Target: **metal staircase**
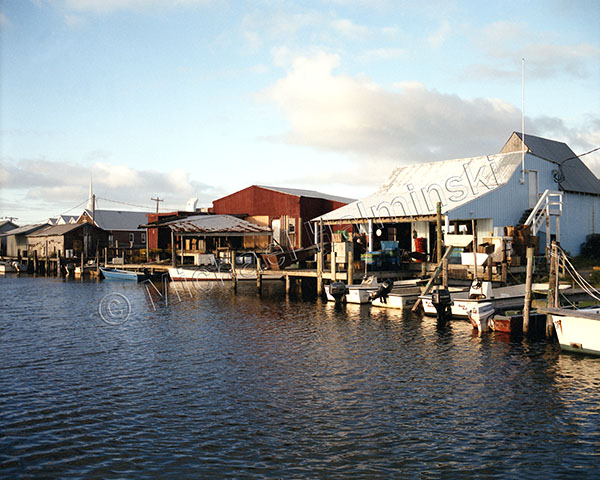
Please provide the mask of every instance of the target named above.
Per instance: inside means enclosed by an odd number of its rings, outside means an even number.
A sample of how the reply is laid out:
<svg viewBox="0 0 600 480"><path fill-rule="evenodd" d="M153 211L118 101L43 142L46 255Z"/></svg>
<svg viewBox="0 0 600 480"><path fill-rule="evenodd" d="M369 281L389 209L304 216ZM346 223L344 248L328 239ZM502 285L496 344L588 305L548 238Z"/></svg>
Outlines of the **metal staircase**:
<svg viewBox="0 0 600 480"><path fill-rule="evenodd" d="M550 243L550 218L555 216L555 223L556 241L560 242L560 230L559 219L562 214L563 206L563 192L559 191L545 190L529 214L523 225L527 226L531 226L531 233L536 236L544 224L546 225L546 244L549 249Z"/></svg>

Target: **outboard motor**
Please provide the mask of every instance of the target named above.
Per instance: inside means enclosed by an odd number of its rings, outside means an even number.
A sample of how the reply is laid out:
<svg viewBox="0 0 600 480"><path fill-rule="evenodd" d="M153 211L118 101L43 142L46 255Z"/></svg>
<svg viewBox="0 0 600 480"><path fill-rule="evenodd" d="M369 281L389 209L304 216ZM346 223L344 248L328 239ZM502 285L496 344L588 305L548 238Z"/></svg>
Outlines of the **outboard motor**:
<svg viewBox="0 0 600 480"><path fill-rule="evenodd" d="M334 297L336 303L340 303L345 297L348 292L347 286L342 282L333 282L330 286L330 293L332 297Z"/></svg>
<svg viewBox="0 0 600 480"><path fill-rule="evenodd" d="M438 288L432 292L432 303L436 310L437 314L437 318L439 322L444 322L450 318L451 314L451 298L449 290Z"/></svg>
<svg viewBox="0 0 600 480"><path fill-rule="evenodd" d="M371 300L376 300L374 299L381 298L382 303L387 303L387 297L391 291L394 283L393 280L387 279L379 286L377 291L371 294Z"/></svg>

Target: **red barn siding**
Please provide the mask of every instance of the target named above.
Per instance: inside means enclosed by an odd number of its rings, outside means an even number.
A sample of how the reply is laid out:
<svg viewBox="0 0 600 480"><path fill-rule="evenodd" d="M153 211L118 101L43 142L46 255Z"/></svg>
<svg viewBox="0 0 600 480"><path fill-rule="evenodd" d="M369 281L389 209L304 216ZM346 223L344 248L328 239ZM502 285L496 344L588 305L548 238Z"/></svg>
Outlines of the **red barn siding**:
<svg viewBox="0 0 600 480"><path fill-rule="evenodd" d="M255 186L251 186L237 192L213 201L213 213L218 214L235 214L253 216L270 216L270 227L273 220L286 216L296 219L296 232L301 232L302 246L310 246L313 242L313 236L309 221L314 218L345 205L345 203L332 201L320 198L304 197Z"/></svg>

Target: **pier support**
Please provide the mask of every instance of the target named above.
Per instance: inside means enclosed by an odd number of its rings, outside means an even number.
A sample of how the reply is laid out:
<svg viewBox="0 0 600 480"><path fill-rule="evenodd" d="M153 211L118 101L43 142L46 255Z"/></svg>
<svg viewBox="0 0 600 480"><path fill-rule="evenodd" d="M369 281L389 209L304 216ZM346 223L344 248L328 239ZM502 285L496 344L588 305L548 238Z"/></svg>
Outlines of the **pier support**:
<svg viewBox="0 0 600 480"><path fill-rule="evenodd" d="M529 246L526 253L527 257L526 277L525 292L525 298L523 312L523 332L528 333L529 329L532 287L533 266L533 262L534 248Z"/></svg>
<svg viewBox="0 0 600 480"><path fill-rule="evenodd" d="M559 300L557 288L558 280L558 250L555 242L552 242L550 252L550 265L548 289L547 306L549 308L559 308ZM546 326L546 336L549 337L553 334L553 324L551 315L547 315Z"/></svg>
<svg viewBox="0 0 600 480"><path fill-rule="evenodd" d="M350 244L347 254L347 285L351 285L353 284L354 276L354 257L353 244L351 241Z"/></svg>

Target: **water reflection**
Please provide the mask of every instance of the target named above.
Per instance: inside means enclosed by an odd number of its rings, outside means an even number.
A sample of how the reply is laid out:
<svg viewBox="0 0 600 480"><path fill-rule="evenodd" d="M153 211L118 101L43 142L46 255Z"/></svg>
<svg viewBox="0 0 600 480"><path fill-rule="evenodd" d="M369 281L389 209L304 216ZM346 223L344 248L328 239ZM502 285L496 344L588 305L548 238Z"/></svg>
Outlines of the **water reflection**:
<svg viewBox="0 0 600 480"><path fill-rule="evenodd" d="M0 398L2 402L0 476L8 478L21 475L43 477L93 476L100 477L338 477L357 476L366 478L426 476L521 477L566 477L576 470L579 478L594 477L598 442L599 359L561 354L554 342L475 334L467 321L453 321L444 325L408 312L354 305L335 306L323 301L285 295L283 284L265 284L259 297L254 285L240 285L236 294L225 285L177 297L172 291L168 301L149 302L144 288L138 285L79 282L26 278L1 278L2 298L0 369ZM127 296L132 312L125 323L112 325L101 320L97 304L110 292Z"/></svg>

